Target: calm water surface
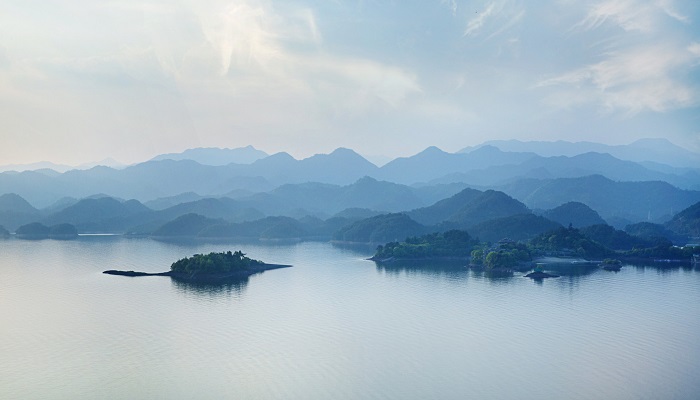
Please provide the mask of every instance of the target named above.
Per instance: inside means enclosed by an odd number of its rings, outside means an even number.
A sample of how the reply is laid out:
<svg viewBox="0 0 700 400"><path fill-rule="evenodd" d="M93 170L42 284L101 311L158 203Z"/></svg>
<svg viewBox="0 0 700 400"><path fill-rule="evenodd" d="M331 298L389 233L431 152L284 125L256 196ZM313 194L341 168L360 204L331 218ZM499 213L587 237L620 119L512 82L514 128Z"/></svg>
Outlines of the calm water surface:
<svg viewBox="0 0 700 400"><path fill-rule="evenodd" d="M151 399L231 398L250 399L700 399L700 270L627 266L619 273L598 270L537 283L521 276L492 280L457 266L395 266L384 268L364 259L370 252L344 249L321 243L269 246L245 244L173 244L117 237L83 237L75 241L0 240L0 399ZM294 268L271 271L251 277L248 281L217 287L196 287L176 283L165 277L128 278L101 274L106 268L161 272L177 259L197 253L238 249L266 262L294 264Z"/></svg>

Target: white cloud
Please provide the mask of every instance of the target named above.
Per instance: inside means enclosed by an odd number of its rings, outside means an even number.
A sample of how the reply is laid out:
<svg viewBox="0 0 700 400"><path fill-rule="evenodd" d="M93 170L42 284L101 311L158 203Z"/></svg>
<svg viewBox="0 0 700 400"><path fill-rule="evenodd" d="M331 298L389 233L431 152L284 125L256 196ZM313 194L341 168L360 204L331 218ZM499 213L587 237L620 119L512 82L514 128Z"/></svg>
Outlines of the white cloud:
<svg viewBox="0 0 700 400"><path fill-rule="evenodd" d="M686 49L670 48L664 45L652 45L606 54L605 60L540 82L537 87L559 86L566 90L586 93L587 101L600 104L610 111L619 110L628 113L635 113L646 110L661 112L674 108L691 106L698 101L698 88L690 86L676 76L700 58L700 52L692 46ZM579 95L568 97L577 102L583 102ZM558 96L559 101L563 97Z"/></svg>
<svg viewBox="0 0 700 400"><path fill-rule="evenodd" d="M551 89L548 98L549 103L559 102L559 106L568 107L572 105L595 104L610 112L620 112L629 116L643 111L664 112L674 109L696 106L700 98L700 87L689 78L689 71L700 61L700 46L687 45L688 35L682 31L691 19L676 10L673 0L604 0L587 7L586 15L570 31L577 35L577 40L596 34L596 30L613 27L621 29L615 36L608 36L591 48L604 47L606 51L592 56L599 60L539 82L536 87L547 87Z"/></svg>

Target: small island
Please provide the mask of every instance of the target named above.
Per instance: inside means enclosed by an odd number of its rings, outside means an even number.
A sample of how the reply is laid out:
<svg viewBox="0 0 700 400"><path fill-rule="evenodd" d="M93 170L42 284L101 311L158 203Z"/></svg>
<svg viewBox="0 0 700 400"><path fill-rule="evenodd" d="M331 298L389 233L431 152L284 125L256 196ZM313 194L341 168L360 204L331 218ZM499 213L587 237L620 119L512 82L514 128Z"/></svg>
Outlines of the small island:
<svg viewBox="0 0 700 400"><path fill-rule="evenodd" d="M200 254L178 260L171 265L170 271L157 273L151 273L131 271L109 270L102 272L106 274L134 277L145 276L167 276L180 281L198 283L213 283L244 279L251 275L274 269L290 267L292 265L268 264L248 257L240 251Z"/></svg>

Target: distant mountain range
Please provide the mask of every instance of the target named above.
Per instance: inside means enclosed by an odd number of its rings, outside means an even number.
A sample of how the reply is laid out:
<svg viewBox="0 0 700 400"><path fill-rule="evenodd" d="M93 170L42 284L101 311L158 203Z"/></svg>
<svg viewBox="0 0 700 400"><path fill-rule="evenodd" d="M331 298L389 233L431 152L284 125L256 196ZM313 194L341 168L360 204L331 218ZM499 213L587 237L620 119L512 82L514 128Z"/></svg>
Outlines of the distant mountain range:
<svg viewBox="0 0 700 400"><path fill-rule="evenodd" d="M245 231L258 238L331 238L346 241L364 238L371 241L452 229L464 229L483 240L498 240L501 235L521 240L561 226L585 227L609 224L647 238L661 236L677 241L697 234L697 211L691 207L700 202L700 163L692 164L699 156L658 138L621 146L607 146L593 143L493 141L458 153L447 153L433 146L411 157L398 158L379 168L352 150L343 148L299 160L284 152L269 155L250 146L237 149L202 148L158 156L146 162L119 169L103 166L59 172L49 169L0 173L0 224L12 232L22 225L37 222L49 226L69 223L82 232L106 232L161 236L194 235L199 237L236 236ZM599 228L589 229L604 238L617 237L631 243L623 234Z"/></svg>
<svg viewBox="0 0 700 400"><path fill-rule="evenodd" d="M527 152L546 157L559 156L571 157L589 152L606 153L619 159L637 162L648 162L662 164L682 168L700 168L700 155L678 146L663 138L650 138L648 139L641 139L627 145L608 145L590 142L544 141L496 140L485 142L479 145L462 149L459 153L467 153L485 146L492 146L507 152Z"/></svg>
<svg viewBox="0 0 700 400"><path fill-rule="evenodd" d="M546 180L600 175L614 181L638 182L661 181L685 190L700 190L700 169L675 167L650 161L644 163L622 160L606 153L588 152L575 155L542 156L532 152L511 152L501 150L491 145L486 145L461 153L447 153L435 147L431 147L413 156L396 159L379 168L350 149L340 148L328 154L319 154L299 161L286 153L266 154L250 146L238 149L193 149L181 153L158 156L152 160L121 169L99 166L84 170L73 170L61 173L45 169L33 171L0 173L0 193L16 193L38 207L44 208L65 197L83 198L96 193L104 193L115 197L136 199L144 203L159 200L161 204L154 203L154 207L161 208L177 204L179 196L189 192L190 199L225 196L239 198L272 191L284 185L313 183L337 185L348 185L366 176L379 180L404 185L463 188L469 186L483 189L492 188L497 189L526 180ZM649 152L651 156L677 149L679 159L690 159L693 154L667 143L664 152ZM656 142L635 142L632 147L639 149ZM447 197L447 193L433 194L431 200ZM398 205L386 204L383 208L388 211L397 209ZM431 198L431 191L425 191L421 198ZM553 142L567 148L575 145ZM538 147L532 141L526 147ZM597 149L602 147L586 144ZM583 145L574 148L584 149ZM580 201L573 198L568 201Z"/></svg>
<svg viewBox="0 0 700 400"><path fill-rule="evenodd" d="M666 182L658 181L636 182L617 182L600 175L594 175L576 178L538 179L522 179L506 185L498 186L498 189L521 201L532 209L552 209L570 201L582 203L594 210L609 223L620 228L630 223L643 221L661 223L667 221L677 213L700 200L700 191L680 189Z"/></svg>

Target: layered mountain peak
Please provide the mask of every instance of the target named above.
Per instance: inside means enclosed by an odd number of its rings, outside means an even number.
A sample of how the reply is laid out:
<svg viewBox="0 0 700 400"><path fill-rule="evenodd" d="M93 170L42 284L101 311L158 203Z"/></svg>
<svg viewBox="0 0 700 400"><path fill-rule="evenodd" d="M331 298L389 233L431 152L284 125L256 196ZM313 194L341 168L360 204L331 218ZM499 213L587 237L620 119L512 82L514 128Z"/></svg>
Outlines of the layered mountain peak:
<svg viewBox="0 0 700 400"><path fill-rule="evenodd" d="M14 193L9 193L0 195L0 211L12 212L25 213L34 213L38 211L37 209L33 207L30 203L20 196Z"/></svg>

